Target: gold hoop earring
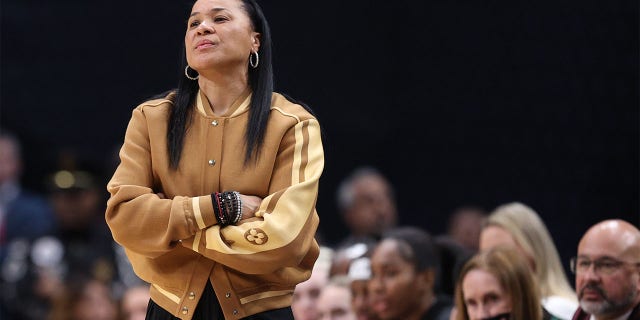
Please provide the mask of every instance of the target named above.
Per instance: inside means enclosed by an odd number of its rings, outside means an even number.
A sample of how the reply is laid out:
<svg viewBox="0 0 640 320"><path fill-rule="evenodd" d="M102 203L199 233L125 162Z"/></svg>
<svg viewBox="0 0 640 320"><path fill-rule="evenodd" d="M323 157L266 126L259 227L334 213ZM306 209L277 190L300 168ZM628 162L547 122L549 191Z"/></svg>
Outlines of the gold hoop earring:
<svg viewBox="0 0 640 320"><path fill-rule="evenodd" d="M199 74L194 77L190 76L188 71L190 67L189 66L188 64L185 68L185 71L184 72L187 79L188 77L188 79L193 81L198 80L199 76Z"/></svg>
<svg viewBox="0 0 640 320"><path fill-rule="evenodd" d="M258 67L259 63L259 56L257 51L253 51L250 53L249 62L250 66L255 69L256 68ZM254 60L254 54L255 56L255 63Z"/></svg>

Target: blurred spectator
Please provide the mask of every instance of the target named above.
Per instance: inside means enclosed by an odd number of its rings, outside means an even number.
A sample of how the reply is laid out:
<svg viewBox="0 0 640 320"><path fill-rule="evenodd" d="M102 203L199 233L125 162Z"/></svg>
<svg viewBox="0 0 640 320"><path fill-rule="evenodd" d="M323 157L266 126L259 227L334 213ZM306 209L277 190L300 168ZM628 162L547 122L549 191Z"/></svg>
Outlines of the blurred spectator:
<svg viewBox="0 0 640 320"><path fill-rule="evenodd" d="M32 240L51 231L53 227L53 218L51 210L44 199L21 188L20 178L23 168L23 164L21 156L21 145L15 136L5 131L0 131L0 264L4 261L7 246L12 240L21 239Z"/></svg>
<svg viewBox="0 0 640 320"><path fill-rule="evenodd" d="M371 277L371 265L370 258L365 256L352 261L349 267L348 273L348 277L350 281L352 309L353 309L357 320L373 320L378 319L373 311L371 303L371 298L369 293L368 284Z"/></svg>
<svg viewBox="0 0 640 320"><path fill-rule="evenodd" d="M384 234L381 241L374 250L371 259L372 278L369 282L369 289L372 299L372 308L379 318L383 320L392 319L403 319L442 320L449 319L452 306L450 300L437 297L434 291L434 285L437 277L438 259L436 251L428 233L418 228L410 227L404 227L393 229Z"/></svg>
<svg viewBox="0 0 640 320"><path fill-rule="evenodd" d="M366 243L362 242L355 243L351 245L344 247L340 247L335 250L333 255L331 267L329 277L341 275L347 275L351 262L356 259L365 256L369 256L375 244L375 243L371 241Z"/></svg>
<svg viewBox="0 0 640 320"><path fill-rule="evenodd" d="M314 320L318 319L317 308L317 300L321 291L327 283L329 279L329 272L331 265L333 250L327 247L321 247L319 256L314 265L310 278L307 280L298 284L294 289L293 298L291 306L294 317L297 320Z"/></svg>
<svg viewBox="0 0 640 320"><path fill-rule="evenodd" d="M149 286L148 284L140 284L127 288L122 297L120 303L120 307L122 316L122 320L144 320L146 316L147 307L150 299Z"/></svg>
<svg viewBox="0 0 640 320"><path fill-rule="evenodd" d="M338 248L347 247L356 243L374 243L379 239L383 232L396 225L397 221L397 213L396 202L393 189L388 180L376 169L369 167L363 167L357 169L341 182L337 192L337 203L343 219L349 230L349 235L338 244Z"/></svg>
<svg viewBox="0 0 640 320"><path fill-rule="evenodd" d="M518 250L527 260L541 291L542 303L545 309L554 316L561 319L571 319L573 313L577 307L576 297L560 262L559 254L547 229L537 213L532 209L520 203L510 203L498 207L490 215L480 237L480 249L485 250L500 245L510 246Z"/></svg>
<svg viewBox="0 0 640 320"><path fill-rule="evenodd" d="M117 320L117 305L108 284L100 280L84 274L79 273L71 276L66 282L61 294L59 293L55 296L52 310L49 319L54 320Z"/></svg>
<svg viewBox="0 0 640 320"><path fill-rule="evenodd" d="M56 172L49 179L49 198L54 210L57 229L54 236L63 245L63 262L66 274L72 274L80 271L87 272L94 277L109 283L117 279L115 244L104 219L106 191L103 195L101 184L96 181L96 175L86 170L64 169Z"/></svg>
<svg viewBox="0 0 640 320"><path fill-rule="evenodd" d="M466 261L473 256L474 251L462 246L456 241L445 235L443 236L434 237L434 243L438 256L438 261L440 262L439 271L440 271L439 275L436 279L434 290L437 294L452 297L454 296L455 285L457 281L459 272Z"/></svg>
<svg viewBox="0 0 640 320"><path fill-rule="evenodd" d="M42 315L42 309L38 308L39 300L31 294L34 275L29 267L31 258L30 249L33 241L37 238L49 233L53 230L53 214L45 199L35 194L25 191L20 184L20 177L23 170L20 141L8 131L0 131L0 319L39 319Z"/></svg>
<svg viewBox="0 0 640 320"><path fill-rule="evenodd" d="M440 264L440 275L436 280L435 291L440 294L453 297L459 271L466 261L478 251L479 245L480 234L483 224L486 219L486 213L482 208L473 206L461 206L453 211L448 220L447 233L435 237L434 241L438 252Z"/></svg>
<svg viewBox="0 0 640 320"><path fill-rule="evenodd" d="M528 320L543 319L543 312L540 302L540 295L533 276L525 260L513 247L497 247L479 253L466 263L463 268L456 289L456 297L455 320L480 320L485 319L506 320L515 319Z"/></svg>
<svg viewBox="0 0 640 320"><path fill-rule="evenodd" d="M55 228L50 234L37 238L33 242L13 247L12 252L21 252L25 275L20 280L12 293L17 310L15 319L43 319L50 311L53 301L57 299L64 286L79 275L85 275L106 285L111 294L112 287L118 279L116 270L115 245L104 220L104 198L100 196L94 175L86 171L69 169L57 171L48 179L49 199L54 211ZM78 294L70 291L77 287L65 287L67 296ZM56 311L59 317L62 311Z"/></svg>
<svg viewBox="0 0 640 320"><path fill-rule="evenodd" d="M322 289L317 301L317 311L319 320L357 320L356 316L352 308L351 301L351 292L349 286L349 279L345 276L338 276L330 279L329 283Z"/></svg>
<svg viewBox="0 0 640 320"><path fill-rule="evenodd" d="M574 315L574 320L586 320L590 319L599 320L609 319L628 320L640 320L640 230L626 221L620 220L606 220L592 226L581 239L578 246L578 256L572 260L572 270L576 275L576 287L579 293L580 307Z"/></svg>
<svg viewBox="0 0 640 320"><path fill-rule="evenodd" d="M461 246L474 253L479 250L479 241L483 223L487 216L486 212L482 208L471 206L462 206L453 211L448 220L447 235L454 241L461 245Z"/></svg>

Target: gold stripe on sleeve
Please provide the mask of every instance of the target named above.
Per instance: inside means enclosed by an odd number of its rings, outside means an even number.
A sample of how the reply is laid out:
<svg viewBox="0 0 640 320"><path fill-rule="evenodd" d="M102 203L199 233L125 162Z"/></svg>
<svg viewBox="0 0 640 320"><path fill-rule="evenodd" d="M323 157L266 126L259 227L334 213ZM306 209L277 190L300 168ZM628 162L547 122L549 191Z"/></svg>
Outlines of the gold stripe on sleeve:
<svg viewBox="0 0 640 320"><path fill-rule="evenodd" d="M308 161L309 145L308 140L309 142L309 127L308 129L309 124L308 122L304 122L302 130L303 141L302 145L301 154L301 163L299 175L299 182L306 181L306 169Z"/></svg>
<svg viewBox="0 0 640 320"><path fill-rule="evenodd" d="M198 230L195 235L192 247L193 251L198 252L199 246L201 239L202 234L202 230Z"/></svg>
<svg viewBox="0 0 640 320"><path fill-rule="evenodd" d="M294 159L292 169L292 184L296 184L300 183L300 170L302 158L301 156L302 148L304 143L303 132L303 126L299 125L295 125L295 136Z"/></svg>
<svg viewBox="0 0 640 320"><path fill-rule="evenodd" d="M199 229L204 229L206 226L204 221L202 215L199 204L199 197L193 197L192 200L192 205L195 218L198 225Z"/></svg>

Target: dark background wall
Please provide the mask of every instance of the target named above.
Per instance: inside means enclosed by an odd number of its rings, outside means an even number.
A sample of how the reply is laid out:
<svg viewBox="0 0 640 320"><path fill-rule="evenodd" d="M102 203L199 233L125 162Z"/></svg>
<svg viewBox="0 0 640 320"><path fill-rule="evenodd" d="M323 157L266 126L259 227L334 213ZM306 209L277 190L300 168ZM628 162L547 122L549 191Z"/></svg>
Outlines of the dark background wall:
<svg viewBox="0 0 640 320"><path fill-rule="evenodd" d="M341 178L358 165L376 165L396 186L402 223L419 225L433 233L444 232L448 213L460 205L475 204L489 210L504 202L521 201L535 208L546 222L565 260L573 254L580 235L592 224L604 218L623 218L637 225L640 221L639 182L638 2L634 0L606 1L479 1L473 0L316 1L261 1L274 33L276 88L312 105L323 126L327 161L318 202L322 232L330 243L338 240L345 232L334 205L335 189ZM189 3L175 0L143 1L68 1L2 0L1 5L1 30L0 125L16 132L24 140L27 168L24 178L26 186L39 190L44 176L56 168L61 151L71 151L83 162L98 168L106 178L111 173L113 152L121 141L133 107L149 96L172 88L181 72L177 65Z"/></svg>

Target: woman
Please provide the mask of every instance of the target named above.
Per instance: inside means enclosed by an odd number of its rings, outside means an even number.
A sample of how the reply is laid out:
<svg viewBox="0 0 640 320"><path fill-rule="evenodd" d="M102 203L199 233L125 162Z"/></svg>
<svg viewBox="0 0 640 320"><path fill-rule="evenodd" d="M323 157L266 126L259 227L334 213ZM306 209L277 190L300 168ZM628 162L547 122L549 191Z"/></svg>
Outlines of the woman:
<svg viewBox="0 0 640 320"><path fill-rule="evenodd" d="M503 320L528 320L543 319L543 311L539 301L539 293L530 270L522 257L513 249L505 247L497 247L477 254L462 267L456 290L455 300L456 320Z"/></svg>
<svg viewBox="0 0 640 320"><path fill-rule="evenodd" d="M297 320L318 320L317 307L317 301L323 287L325 287L329 280L329 271L333 254L333 250L328 247L321 246L319 255L314 265L310 278L296 285L294 292L291 306L294 318Z"/></svg>
<svg viewBox="0 0 640 320"><path fill-rule="evenodd" d="M365 256L356 259L351 262L348 269L348 277L350 280L351 298L352 296L351 304L358 320L374 320L378 318L371 307L371 297L368 286L371 276L371 265L370 254L365 254Z"/></svg>
<svg viewBox="0 0 640 320"><path fill-rule="evenodd" d="M500 245L510 246L518 250L527 261L535 277L541 292L543 306L551 314L561 319L570 319L578 306L576 296L565 274L561 264L558 252L546 227L536 212L527 206L520 203L509 203L499 207L491 213L481 233L480 240L480 249L485 250Z"/></svg>
<svg viewBox="0 0 640 320"><path fill-rule="evenodd" d="M351 291L349 284L349 279L347 276L339 275L331 278L327 284L322 289L317 300L317 309L318 315L317 320L357 320L356 314L352 307L351 300L352 300Z"/></svg>
<svg viewBox="0 0 640 320"><path fill-rule="evenodd" d="M438 265L438 259L430 236L424 231L418 228L409 227L394 229L384 234L382 239L374 250L371 259L371 278L368 283L371 306L379 319L384 320L398 319L409 320L442 320L449 319L451 308L450 299L436 298L434 291L434 286Z"/></svg>
<svg viewBox="0 0 640 320"><path fill-rule="evenodd" d="M80 273L76 273L69 276L66 280L62 288L53 299L52 309L47 319L54 320L118 320L118 308L111 289L108 283L93 276Z"/></svg>
<svg viewBox="0 0 640 320"><path fill-rule="evenodd" d="M303 107L272 91L271 49L269 28L260 8L253 0L198 0L193 6L187 24L182 76L177 89L163 98L146 102L134 109L120 154L121 162L108 185L111 196L107 205L106 218L115 240L124 246L137 274L151 285L147 319L293 319L290 306L295 285L307 279L320 250L314 238L319 219L315 209L319 180L324 162L318 121Z"/></svg>
<svg viewBox="0 0 640 320"><path fill-rule="evenodd" d="M125 289L121 297L119 304L121 316L121 320L144 320L146 317L146 312L149 299L150 299L148 286L141 284L135 284Z"/></svg>

